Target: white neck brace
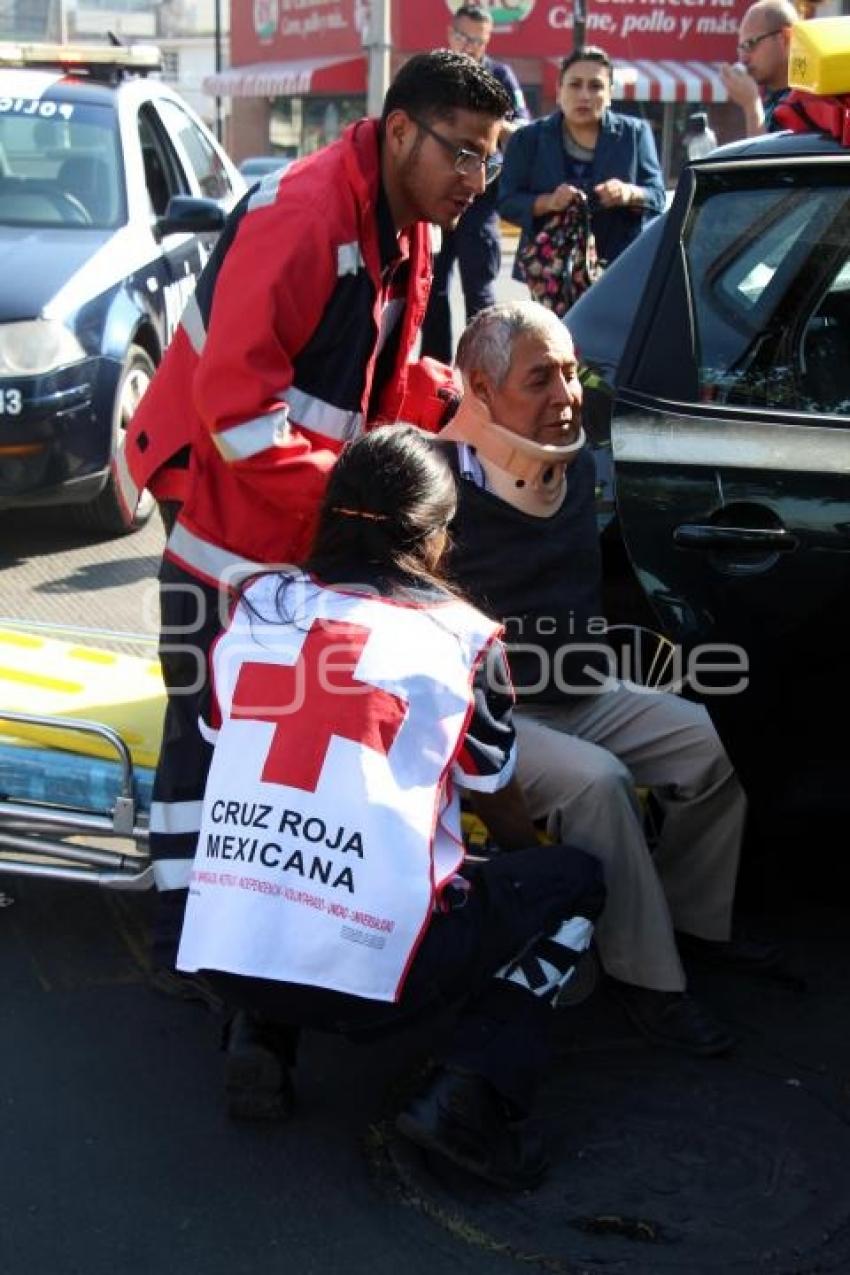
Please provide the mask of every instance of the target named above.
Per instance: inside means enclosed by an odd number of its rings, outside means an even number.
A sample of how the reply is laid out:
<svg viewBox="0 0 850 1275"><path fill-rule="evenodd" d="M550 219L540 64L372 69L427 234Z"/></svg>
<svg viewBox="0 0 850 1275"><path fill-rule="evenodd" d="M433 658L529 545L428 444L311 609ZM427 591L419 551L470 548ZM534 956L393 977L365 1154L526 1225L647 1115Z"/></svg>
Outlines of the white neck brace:
<svg viewBox="0 0 850 1275"><path fill-rule="evenodd" d="M553 514L561 506L566 490L566 469L587 440L582 427L575 441L563 446L543 445L516 434L494 421L485 403L467 388L455 415L439 436L447 441L464 442L475 448L494 494L509 503L530 513L546 516Z"/></svg>

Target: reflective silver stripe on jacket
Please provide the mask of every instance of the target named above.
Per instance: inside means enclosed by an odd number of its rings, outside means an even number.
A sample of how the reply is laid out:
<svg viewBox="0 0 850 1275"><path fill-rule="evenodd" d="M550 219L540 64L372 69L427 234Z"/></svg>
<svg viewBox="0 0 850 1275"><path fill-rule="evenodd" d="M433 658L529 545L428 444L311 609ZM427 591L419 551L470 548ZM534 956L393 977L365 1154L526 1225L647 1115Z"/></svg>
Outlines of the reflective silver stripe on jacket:
<svg viewBox="0 0 850 1275"><path fill-rule="evenodd" d="M193 857L186 859L155 859L152 865L155 885L161 891L188 888L194 861Z"/></svg>
<svg viewBox="0 0 850 1275"><path fill-rule="evenodd" d="M155 801L151 803L149 829L151 833L172 834L198 833L200 829L203 802L199 800L176 802L161 802Z"/></svg>
<svg viewBox="0 0 850 1275"><path fill-rule="evenodd" d="M284 172L276 171L265 175L257 188L251 196L247 206L248 212L274 204L277 198L278 188Z"/></svg>
<svg viewBox="0 0 850 1275"><path fill-rule="evenodd" d="M166 551L188 567L194 570L207 579L228 587L235 587L247 577L260 571L280 569L290 569L290 564L267 564L253 561L231 552L199 537L178 522L170 534L166 546Z"/></svg>
<svg viewBox="0 0 850 1275"><path fill-rule="evenodd" d="M286 398L291 408L291 416L294 422L310 430L341 441L350 441L363 433L364 421L363 413L359 411L349 411L339 408L301 390L293 386L281 392L281 396Z"/></svg>
<svg viewBox="0 0 850 1275"><path fill-rule="evenodd" d="M206 331L201 313L194 293L186 301L180 322L195 353L200 356L203 351L206 340Z"/></svg>
<svg viewBox="0 0 850 1275"><path fill-rule="evenodd" d="M359 241L355 241L337 246L337 273L339 277L349 274L356 275L360 269L366 268Z"/></svg>
<svg viewBox="0 0 850 1275"><path fill-rule="evenodd" d="M248 459L271 448L285 444L289 435L288 425L289 409L285 406L277 411L261 416L211 435L212 440L223 459L229 462Z"/></svg>

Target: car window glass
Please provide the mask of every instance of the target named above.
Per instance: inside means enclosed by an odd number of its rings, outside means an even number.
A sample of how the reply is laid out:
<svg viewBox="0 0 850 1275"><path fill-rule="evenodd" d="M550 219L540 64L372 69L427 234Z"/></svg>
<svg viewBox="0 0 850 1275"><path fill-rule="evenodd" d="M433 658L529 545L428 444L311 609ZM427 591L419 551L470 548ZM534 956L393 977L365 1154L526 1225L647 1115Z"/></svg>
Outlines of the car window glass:
<svg viewBox="0 0 850 1275"><path fill-rule="evenodd" d="M612 383L616 376L665 227L666 218L662 216L654 220L606 270L606 289L589 288L576 302L565 321L574 339L581 363ZM612 294L617 298L616 306L610 303Z"/></svg>
<svg viewBox="0 0 850 1275"><path fill-rule="evenodd" d="M232 191L231 183L220 155L211 142L182 108L176 103L162 99L158 104L161 116L171 136L179 141L193 170L202 195L209 198L218 199L226 198Z"/></svg>
<svg viewBox="0 0 850 1275"><path fill-rule="evenodd" d="M170 198L174 195L190 193L187 180L175 151L150 106L145 106L140 111L138 121L139 138L144 169L145 181L152 212L157 216L164 215Z"/></svg>
<svg viewBox="0 0 850 1275"><path fill-rule="evenodd" d="M803 393L808 394L814 409L850 417L850 263L846 263L828 283L804 329L800 359Z"/></svg>
<svg viewBox="0 0 850 1275"><path fill-rule="evenodd" d="M783 175L753 187L751 177L708 176L701 182L683 237L693 305L700 397L704 401L850 416L850 191L803 171L796 179Z"/></svg>
<svg viewBox="0 0 850 1275"><path fill-rule="evenodd" d="M34 101L30 112L25 99L0 99L0 152L4 156L0 180L0 223L17 225L112 228L126 221L126 200L115 113L110 107L58 101Z"/></svg>

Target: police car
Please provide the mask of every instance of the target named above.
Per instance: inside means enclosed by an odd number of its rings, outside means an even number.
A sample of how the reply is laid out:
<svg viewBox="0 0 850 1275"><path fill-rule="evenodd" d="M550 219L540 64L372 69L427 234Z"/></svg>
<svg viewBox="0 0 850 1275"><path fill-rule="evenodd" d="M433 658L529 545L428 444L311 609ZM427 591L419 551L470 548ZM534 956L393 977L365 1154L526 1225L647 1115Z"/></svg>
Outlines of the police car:
<svg viewBox="0 0 850 1275"><path fill-rule="evenodd" d="M159 51L148 46L0 45L0 401L0 508L64 504L82 524L103 534L121 534L142 525L151 515L154 501L146 495L133 523L128 525L114 491L108 468L130 417L148 385L229 209L246 189L245 181L202 122L174 92L154 77L160 66Z"/></svg>

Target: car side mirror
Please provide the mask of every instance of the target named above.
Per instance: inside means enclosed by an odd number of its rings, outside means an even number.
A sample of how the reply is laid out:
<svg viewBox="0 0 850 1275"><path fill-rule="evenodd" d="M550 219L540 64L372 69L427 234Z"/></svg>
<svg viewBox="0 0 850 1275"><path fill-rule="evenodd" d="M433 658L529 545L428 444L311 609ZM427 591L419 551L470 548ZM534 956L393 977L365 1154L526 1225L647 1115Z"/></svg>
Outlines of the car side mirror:
<svg viewBox="0 0 850 1275"><path fill-rule="evenodd" d="M226 213L214 200L181 195L176 195L170 199L164 215L157 218L154 224L154 233L158 239L174 233L193 234L208 232L219 232L224 228Z"/></svg>

